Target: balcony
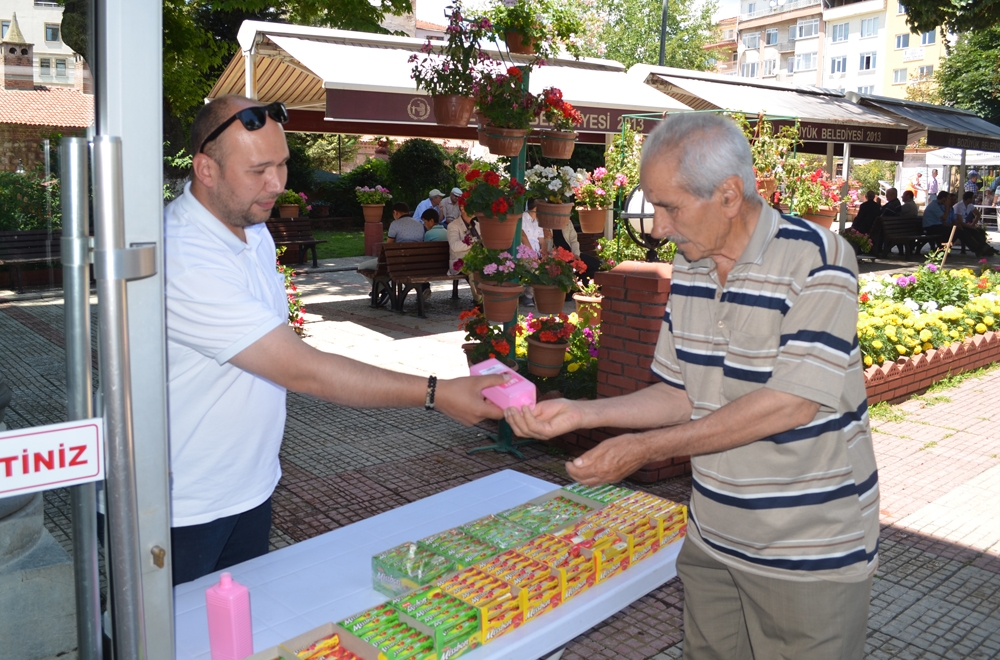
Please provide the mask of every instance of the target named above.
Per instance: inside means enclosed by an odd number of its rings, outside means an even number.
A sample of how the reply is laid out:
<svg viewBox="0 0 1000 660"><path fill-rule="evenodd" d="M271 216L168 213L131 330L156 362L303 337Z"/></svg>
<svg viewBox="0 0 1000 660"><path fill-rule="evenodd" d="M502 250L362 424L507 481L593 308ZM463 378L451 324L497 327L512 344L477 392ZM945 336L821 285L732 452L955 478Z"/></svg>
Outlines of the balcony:
<svg viewBox="0 0 1000 660"><path fill-rule="evenodd" d="M924 59L924 47L917 47L915 48L908 48L903 51L903 62L917 61Z"/></svg>
<svg viewBox="0 0 1000 660"><path fill-rule="evenodd" d="M741 14L740 21L746 21L780 14L810 7L814 6L818 6L822 4L822 0L789 0L779 5L780 0L769 0L774 6L767 6L750 13ZM764 0L757 0L759 2L763 4Z"/></svg>
<svg viewBox="0 0 1000 660"><path fill-rule="evenodd" d="M45 8L57 8L60 6L58 2L46 0L34 0L34 7Z"/></svg>
<svg viewBox="0 0 1000 660"><path fill-rule="evenodd" d="M776 44L775 47L779 53L790 53L795 51L795 41L787 41Z"/></svg>

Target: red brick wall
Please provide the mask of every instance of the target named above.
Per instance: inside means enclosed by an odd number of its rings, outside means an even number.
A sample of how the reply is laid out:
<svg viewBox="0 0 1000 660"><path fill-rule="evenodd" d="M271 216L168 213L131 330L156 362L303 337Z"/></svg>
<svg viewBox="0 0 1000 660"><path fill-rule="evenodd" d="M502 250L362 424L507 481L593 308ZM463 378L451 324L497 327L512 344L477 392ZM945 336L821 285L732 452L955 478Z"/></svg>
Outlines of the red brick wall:
<svg viewBox="0 0 1000 660"><path fill-rule="evenodd" d="M86 135L86 129L80 128L7 124L0 124L0 170L13 171L17 168L19 159L23 160L23 166L27 172L33 172L36 166L44 164L43 139L57 133L67 137L74 136L82 136ZM52 172L57 177L60 172Z"/></svg>

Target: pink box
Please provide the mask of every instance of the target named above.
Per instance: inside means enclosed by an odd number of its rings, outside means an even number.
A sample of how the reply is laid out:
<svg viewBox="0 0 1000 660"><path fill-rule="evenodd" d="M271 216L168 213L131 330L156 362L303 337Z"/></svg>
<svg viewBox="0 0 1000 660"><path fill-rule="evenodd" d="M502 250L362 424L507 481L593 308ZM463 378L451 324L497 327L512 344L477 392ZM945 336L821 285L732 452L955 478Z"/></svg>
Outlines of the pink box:
<svg viewBox="0 0 1000 660"><path fill-rule="evenodd" d="M507 382L500 385L489 387L482 390L482 395L502 409L525 406L534 407L536 400L536 386L496 359L492 358L471 366L469 371L474 375L489 375L507 373L511 376Z"/></svg>

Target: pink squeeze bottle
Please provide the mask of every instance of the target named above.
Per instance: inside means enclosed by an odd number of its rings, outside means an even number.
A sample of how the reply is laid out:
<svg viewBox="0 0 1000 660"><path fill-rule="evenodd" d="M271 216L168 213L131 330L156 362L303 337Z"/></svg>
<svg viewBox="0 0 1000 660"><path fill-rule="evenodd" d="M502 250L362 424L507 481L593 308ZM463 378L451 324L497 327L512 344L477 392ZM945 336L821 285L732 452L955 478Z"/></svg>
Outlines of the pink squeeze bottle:
<svg viewBox="0 0 1000 660"><path fill-rule="evenodd" d="M206 590L206 598L211 654L212 660L241 660L253 654L252 628L249 591L247 587L234 581L230 573L224 571L220 578L220 582Z"/></svg>

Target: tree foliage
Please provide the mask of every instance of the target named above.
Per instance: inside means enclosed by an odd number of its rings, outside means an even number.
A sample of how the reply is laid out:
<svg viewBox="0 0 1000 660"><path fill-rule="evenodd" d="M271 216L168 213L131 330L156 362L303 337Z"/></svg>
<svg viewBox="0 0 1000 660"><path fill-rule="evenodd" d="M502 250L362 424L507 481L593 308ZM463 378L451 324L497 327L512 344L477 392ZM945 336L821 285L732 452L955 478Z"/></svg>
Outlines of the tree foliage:
<svg viewBox="0 0 1000 660"><path fill-rule="evenodd" d="M914 33L930 32L942 27L952 32L961 33L981 31L1000 24L1000 0L951 0L944 2L937 0L910 0L905 3L908 24Z"/></svg>
<svg viewBox="0 0 1000 660"><path fill-rule="evenodd" d="M986 28L961 35L950 57L943 59L935 76L938 96L942 102L971 111L993 123L1000 124L1000 25L993 25Z"/></svg>
<svg viewBox="0 0 1000 660"><path fill-rule="evenodd" d="M435 187L446 192L457 183L454 170L449 167L449 156L439 145L426 139L415 138L406 141L395 151L389 157L390 188L392 192L394 202L406 202L411 208L427 197L428 192Z"/></svg>
<svg viewBox="0 0 1000 660"><path fill-rule="evenodd" d="M599 39L606 47L603 56L621 62L628 68L637 63L657 64L659 59L659 40L662 11L662 0L596 0L596 9L603 22ZM665 66L705 71L711 68L711 53L701 47L716 40L717 29L712 18L718 4L713 0L700 4L669 0L665 47Z"/></svg>

